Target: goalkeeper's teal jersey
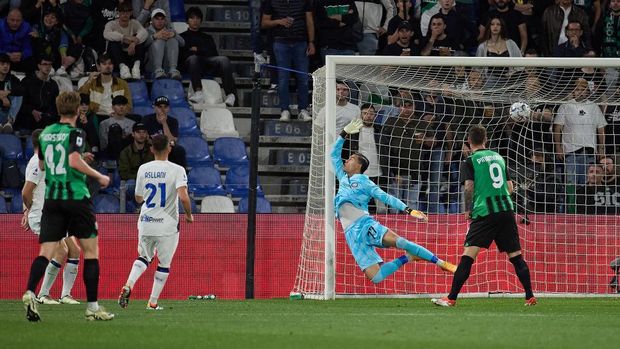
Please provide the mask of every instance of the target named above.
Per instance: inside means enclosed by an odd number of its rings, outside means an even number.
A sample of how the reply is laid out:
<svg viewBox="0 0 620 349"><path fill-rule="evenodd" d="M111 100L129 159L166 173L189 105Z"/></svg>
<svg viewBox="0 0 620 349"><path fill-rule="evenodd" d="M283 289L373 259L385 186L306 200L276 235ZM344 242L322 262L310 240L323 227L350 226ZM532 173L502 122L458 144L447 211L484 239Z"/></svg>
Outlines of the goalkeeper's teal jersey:
<svg viewBox="0 0 620 349"><path fill-rule="evenodd" d="M474 219L487 216L492 213L508 211L514 211L514 206L508 188L507 181L511 180L506 169L505 161L502 156L495 152L487 149L482 149L475 152L466 159L461 169L461 182L468 180L474 180L473 208L465 208L471 210L471 218Z"/></svg>

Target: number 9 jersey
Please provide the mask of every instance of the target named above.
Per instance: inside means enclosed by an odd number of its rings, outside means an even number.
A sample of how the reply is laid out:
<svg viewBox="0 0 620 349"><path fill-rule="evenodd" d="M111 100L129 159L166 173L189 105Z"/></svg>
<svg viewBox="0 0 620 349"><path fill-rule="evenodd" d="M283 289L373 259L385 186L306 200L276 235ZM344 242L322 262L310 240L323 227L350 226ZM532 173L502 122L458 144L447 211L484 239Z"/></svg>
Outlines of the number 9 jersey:
<svg viewBox="0 0 620 349"><path fill-rule="evenodd" d="M505 162L502 156L495 152L487 149L482 149L476 151L467 158L461 166L460 175L460 182L464 184L466 180L474 180L473 207L464 209L471 210L471 218L474 219L484 217L492 213L514 211L514 205L511 198L507 182L511 180L507 171Z"/></svg>
<svg viewBox="0 0 620 349"><path fill-rule="evenodd" d="M187 186L187 176L184 168L169 161L154 160L140 166L137 173L136 182L135 195L143 197L144 201L141 207L138 223L139 236L160 236L169 235L178 232L179 218L179 214L177 189L182 187Z"/></svg>

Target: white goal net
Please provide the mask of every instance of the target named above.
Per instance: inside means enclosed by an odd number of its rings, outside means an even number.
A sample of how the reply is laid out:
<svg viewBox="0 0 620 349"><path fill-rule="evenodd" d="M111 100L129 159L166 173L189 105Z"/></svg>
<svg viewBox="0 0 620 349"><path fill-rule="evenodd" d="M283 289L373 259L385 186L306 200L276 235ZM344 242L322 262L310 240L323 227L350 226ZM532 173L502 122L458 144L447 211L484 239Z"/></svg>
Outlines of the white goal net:
<svg viewBox="0 0 620 349"><path fill-rule="evenodd" d="M588 58L580 59L416 57L368 57L330 56L326 66L313 74L313 134L309 190L303 239L294 292L303 293L306 298L329 299L344 296L373 297L395 297L447 294L452 277L427 262L409 263L383 282L375 285L367 279L357 266L346 244L342 229L333 212L333 201L337 188L329 154L338 133L353 118L363 118L365 126L359 136L346 143L342 156L346 159L351 152L362 152L372 162L366 174L384 190L404 201L408 206L429 213L429 223L422 223L377 203L370 206L370 213L396 233L429 249L441 258L458 265L468 224L463 215L458 166L470 154L465 139L469 127L478 123L486 127L489 140L487 147L500 153L506 159L508 172L515 184L513 197L524 256L530 267L534 292L538 294L607 295L618 293L617 282L611 279L619 272L612 262L620 256L620 184L616 174L620 144L620 91L616 67L620 67L620 60ZM486 295L494 293L522 294L521 286L507 257L493 246L481 253L462 292L471 295ZM531 109L530 115L511 115L510 108L514 102L525 102ZM385 262L398 257L403 252L393 249L377 249Z"/></svg>

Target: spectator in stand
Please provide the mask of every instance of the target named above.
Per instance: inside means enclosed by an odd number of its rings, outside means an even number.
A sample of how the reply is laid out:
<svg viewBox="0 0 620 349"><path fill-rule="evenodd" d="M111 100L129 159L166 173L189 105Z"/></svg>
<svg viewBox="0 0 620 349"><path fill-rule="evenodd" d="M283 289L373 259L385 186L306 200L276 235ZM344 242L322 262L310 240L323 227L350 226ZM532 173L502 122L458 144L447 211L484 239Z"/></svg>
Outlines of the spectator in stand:
<svg viewBox="0 0 620 349"><path fill-rule="evenodd" d="M609 104L603 106L603 111L607 124L605 132L606 136L606 154L620 154L620 105L615 105ZM620 86L617 87L615 93L611 96L616 98L620 96Z"/></svg>
<svg viewBox="0 0 620 349"><path fill-rule="evenodd" d="M108 51L114 63L119 67L120 75L121 79L141 79L140 69L141 63L144 57L144 43L148 37L148 33L138 21L130 18L132 11L131 4L124 2L118 5L119 19L108 22L105 27L103 34L104 38L108 41ZM128 66L132 66L131 71Z"/></svg>
<svg viewBox="0 0 620 349"><path fill-rule="evenodd" d="M391 0L367 1L363 0L355 1L355 2L360 20L361 20L364 34L362 40L357 43L357 48L360 55L375 55L378 49L380 36L387 34L388 20L394 12L393 1ZM389 15L384 17L384 10Z"/></svg>
<svg viewBox="0 0 620 349"><path fill-rule="evenodd" d="M512 0L495 0L496 9L490 11L481 18L481 24L479 27L479 41L483 41L486 25L488 25L490 19L496 17L502 19L505 25L504 26L507 38L513 40L517 45L523 55L528 45L528 38L526 22L522 14L511 6Z"/></svg>
<svg viewBox="0 0 620 349"><path fill-rule="evenodd" d="M80 94L80 106L78 110L79 116L76 121L76 127L82 129L86 135L86 149L96 157L98 156L100 143L98 132L99 124L97 115L89 110L89 104L90 100L88 95L84 94Z"/></svg>
<svg viewBox="0 0 620 349"><path fill-rule="evenodd" d="M107 23L118 18L118 5L124 2L128 2L131 0L98 0L93 2L91 6L93 22L93 28L90 36L87 41L91 47L95 49L98 54L103 54L106 50L107 43L105 38L102 35L103 32Z"/></svg>
<svg viewBox="0 0 620 349"><path fill-rule="evenodd" d="M359 116L361 114L361 110L357 105L350 103L349 99L350 97L350 90L348 86L343 82L337 82L336 87L336 134L339 134L348 123Z"/></svg>
<svg viewBox="0 0 620 349"><path fill-rule="evenodd" d="M555 3L555 0L516 0L514 3L514 9L520 12L523 16L526 26L528 37L528 42L527 49L536 49L542 47L542 36L541 38L542 29L540 20L546 8Z"/></svg>
<svg viewBox="0 0 620 349"><path fill-rule="evenodd" d="M179 56L179 48L186 44L182 36L178 35L175 30L168 27L167 13L160 9L156 9L152 11L151 23L147 30L149 35L145 43L148 53L146 58L147 64L146 70L152 73L155 79L165 78L167 77L177 80L181 80L181 73L177 68L177 64ZM169 71L167 76L164 66Z"/></svg>
<svg viewBox="0 0 620 349"><path fill-rule="evenodd" d="M591 32L588 17L585 11L578 7L572 5L572 0L558 0L557 3L550 6L543 12L542 23L543 28L542 33L543 44L542 49L544 56L550 57L558 45L565 43L568 39L565 31L566 27L565 23L576 21L580 22L583 33L583 40L588 46L591 39Z"/></svg>
<svg viewBox="0 0 620 349"><path fill-rule="evenodd" d="M455 5L455 0L439 0L435 6L429 10L424 12L421 21L421 32L423 36L428 36L431 30L429 25L431 20L435 15L443 16L446 27L445 32L450 37L457 43L458 49L462 51L474 45L476 41L477 33L475 29L468 26L468 22L461 14L457 12Z"/></svg>
<svg viewBox="0 0 620 349"><path fill-rule="evenodd" d="M37 60L38 70L33 74L25 77L22 81L23 90L24 92L22 105L14 124L14 129L29 133L38 128L43 128L58 121L55 98L59 95L59 88L56 82L50 78L50 74L52 67L52 60L49 56L41 55Z"/></svg>
<svg viewBox="0 0 620 349"><path fill-rule="evenodd" d="M481 57L522 57L521 52L517 44L511 39L507 37L505 21L498 17L489 17L484 29L484 34L482 43L477 48L476 56ZM493 85L498 82L502 82L516 71L514 68L500 67L490 67L485 69L487 84Z"/></svg>
<svg viewBox="0 0 620 349"><path fill-rule="evenodd" d="M144 116L142 121L151 137L157 134L165 134L172 144L171 152L169 156L169 160L185 168L187 167L186 160L186 153L184 148L175 143L179 136L178 125L178 121L173 117L168 114L170 109L169 100L166 96L160 96L156 98L154 104L155 112L156 113Z"/></svg>
<svg viewBox="0 0 620 349"><path fill-rule="evenodd" d="M316 3L316 27L319 43L319 49L322 61L324 63L326 55L354 55L357 48L357 44L355 40L353 30L354 24L360 21L356 6L354 0L318 0Z"/></svg>
<svg viewBox="0 0 620 349"><path fill-rule="evenodd" d="M459 49L459 43L455 41L455 38L449 36L446 32L446 26L444 17L440 14L436 14L431 18L430 23L429 33L422 42L421 56L449 56L453 55L455 51Z"/></svg>
<svg viewBox="0 0 620 349"><path fill-rule="evenodd" d="M587 100L588 93L588 82L581 78L576 80L572 94L572 99L569 103L561 105L558 110L554 122L554 138L556 158L560 161L564 161L566 180L567 184L585 185L587 165L595 162L595 154L602 158L605 151L605 131L606 121L598 105Z"/></svg>
<svg viewBox="0 0 620 349"><path fill-rule="evenodd" d="M600 47L601 57L620 57L620 0L609 0L609 9L605 16L599 23L596 37L600 43L595 47Z"/></svg>
<svg viewBox="0 0 620 349"><path fill-rule="evenodd" d="M90 35L93 27L93 19L91 15L91 1L85 0L67 0L61 7L63 15L63 22L65 31L69 34L72 44L80 47L84 47L84 38Z"/></svg>
<svg viewBox="0 0 620 349"><path fill-rule="evenodd" d="M181 50L180 60L183 64L184 69L190 74L192 88L194 92L188 99L193 103L200 104L204 103L204 97L201 80L203 73L208 73L220 77L226 97L225 102L227 106L234 106L236 98L234 93L236 93L232 67L229 58L218 54L217 47L212 37L208 34L200 30L201 23L203 19L203 12L197 7L190 7L186 13L188 25L188 30L180 35L185 42Z"/></svg>
<svg viewBox="0 0 620 349"><path fill-rule="evenodd" d="M32 29L29 23L24 21L20 10L16 8L12 8L5 19L0 20L0 54L7 54L11 61L11 66L14 71L24 72L30 75L35 69L35 59L33 55L31 40L31 35Z"/></svg>
<svg viewBox="0 0 620 349"><path fill-rule="evenodd" d="M11 73L11 62L9 56L5 54L0 54L0 133L13 133L13 124L21 107L23 95L24 91L20 80Z"/></svg>
<svg viewBox="0 0 620 349"><path fill-rule="evenodd" d="M602 13L601 0L573 0L573 5L581 8L587 13L591 27L592 33L598 25Z"/></svg>
<svg viewBox="0 0 620 349"><path fill-rule="evenodd" d="M603 185L604 174L604 170L602 166L595 164L591 164L593 165L588 166L587 178L586 185L591 186L598 186Z"/></svg>
<svg viewBox="0 0 620 349"><path fill-rule="evenodd" d="M149 137L147 127L142 123L134 123L132 127L132 136L133 142L122 150L119 156L119 162L118 160L120 179L126 181L131 180L135 181L138 169L141 165L155 159L149 148L148 141Z"/></svg>
<svg viewBox="0 0 620 349"><path fill-rule="evenodd" d="M383 52L383 55L400 56L415 56L420 55L420 47L415 43L420 41L419 38L413 38L412 36L414 32L412 27L408 21L402 21L399 25L397 33L398 33L398 39L395 43L387 45Z"/></svg>
<svg viewBox="0 0 620 349"><path fill-rule="evenodd" d="M131 143L132 128L135 123L135 121L127 117L129 109L128 108L128 101L126 97L121 95L113 97L112 104L113 111L109 118L101 122L99 126L99 135L101 151L105 152L110 159L118 159L121 150Z"/></svg>
<svg viewBox="0 0 620 349"><path fill-rule="evenodd" d="M152 12L156 9L162 9L167 14L171 13L170 12L169 0L131 0L133 10L133 14L134 18L144 26L145 26L152 17Z"/></svg>
<svg viewBox="0 0 620 349"><path fill-rule="evenodd" d="M387 36L387 45L390 45L398 41L398 31L401 22L406 21L410 23L413 31L412 38L416 45L420 46L420 41L423 36L420 29L420 22L415 16L415 8L411 0L396 0L397 10L397 14L393 17L392 17L388 23ZM418 7L419 9L419 2Z"/></svg>
<svg viewBox="0 0 620 349"><path fill-rule="evenodd" d="M107 54L99 55L98 62L98 73L91 73L90 77L79 89L80 93L89 95L90 101L90 109L99 116L100 121L107 119L113 112L112 101L115 96L124 96L128 101L128 108L132 108L131 92L126 81L120 78L113 76L112 73L114 66L111 59Z"/></svg>
<svg viewBox="0 0 620 349"><path fill-rule="evenodd" d="M569 21L565 28L565 32L568 39L567 41L557 46L554 51L554 57L582 57L590 50L585 44L582 39L583 33L581 22L577 21Z"/></svg>
<svg viewBox="0 0 620 349"><path fill-rule="evenodd" d="M266 0L264 6L261 26L265 29L271 29L274 40L273 49L278 64L282 69L278 71L278 89L279 105L281 112L280 121L290 121L290 113L289 68L297 71L296 76L299 119L305 121L311 121L312 118L307 109L309 104L308 99L308 77L309 61L308 56L315 55L314 24L311 0Z"/></svg>
<svg viewBox="0 0 620 349"><path fill-rule="evenodd" d="M603 175L602 183L608 186L615 186L620 183L618 183L617 167L613 157L607 156L599 160L599 165L603 168L604 172L604 177Z"/></svg>
<svg viewBox="0 0 620 349"><path fill-rule="evenodd" d="M19 8L22 12L24 20L34 26L34 25L41 24L45 13L52 9L56 10L57 13L60 10L59 5L60 0L21 0Z"/></svg>

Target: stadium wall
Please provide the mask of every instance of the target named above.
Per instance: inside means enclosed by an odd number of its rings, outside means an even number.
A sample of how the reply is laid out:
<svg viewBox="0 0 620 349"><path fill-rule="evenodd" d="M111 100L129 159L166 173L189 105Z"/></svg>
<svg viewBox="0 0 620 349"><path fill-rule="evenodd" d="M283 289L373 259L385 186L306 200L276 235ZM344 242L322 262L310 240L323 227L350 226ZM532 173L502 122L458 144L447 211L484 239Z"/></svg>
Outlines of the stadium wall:
<svg viewBox="0 0 620 349"><path fill-rule="evenodd" d="M523 248L532 272L534 290L539 292L610 293L609 281L613 275L608 263L620 254L620 241L617 230L620 225L620 217L612 216L547 215L536 216L530 215L531 225L519 225ZM245 251L247 216L239 214L197 214L195 224L182 223L180 242L162 298L184 299L193 294L216 294L218 298L239 299L244 298L245 276ZM264 214L257 217L255 277L255 298L288 297L294 283L298 265L304 219L304 214ZM101 264L100 299L114 299L125 281L137 252L136 215L110 215L97 216L100 232L100 250ZM0 215L0 260L2 264L0 275L0 299L17 299L23 294L31 262L38 252L37 236L20 228L20 215ZM415 293L447 292L451 278L425 263L416 263L405 268L413 268L415 280L402 280L398 275L377 286L367 281L351 259L342 237L342 232L338 232L337 255L341 257L337 266L337 292L372 293L393 293L392 289L403 289L398 283L414 283L405 290ZM404 231L405 227L394 218L381 218L382 222L401 234L456 262L467 227L462 218L456 215L432 215L427 226L418 225L416 231ZM464 292L521 292L518 281L504 255L498 255L493 246L489 251L481 254ZM135 287L133 298L146 299L151 290L154 268L149 268ZM80 275L74 288L74 297L84 300L85 292ZM61 276L52 289L52 296L58 297L62 283ZM388 251L383 255L386 260L397 255L396 251Z"/></svg>

